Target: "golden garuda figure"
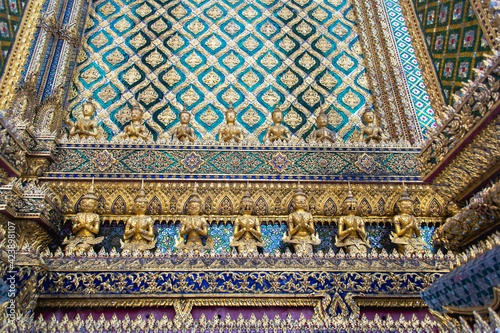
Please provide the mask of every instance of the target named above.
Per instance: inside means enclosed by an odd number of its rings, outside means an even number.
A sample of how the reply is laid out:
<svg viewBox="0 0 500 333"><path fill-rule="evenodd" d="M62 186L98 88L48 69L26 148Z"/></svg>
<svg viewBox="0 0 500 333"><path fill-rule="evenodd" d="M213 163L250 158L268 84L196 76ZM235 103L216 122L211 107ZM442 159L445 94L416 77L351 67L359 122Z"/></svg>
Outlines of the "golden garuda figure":
<svg viewBox="0 0 500 333"><path fill-rule="evenodd" d="M190 215L185 217L181 220L181 225L180 236L176 243L176 248L185 252L193 251L195 253L199 253L204 250L209 250L213 248L213 242L211 237L208 232L208 224L206 219L201 215L200 217L202 200L197 192L197 184L195 183L194 190L187 204L187 210ZM205 244L203 245L202 237L207 237Z"/></svg>
<svg viewBox="0 0 500 333"><path fill-rule="evenodd" d="M83 114L83 118L77 120L73 125L70 131L70 136L73 137L75 136L81 139L92 137L100 139L101 134L98 130L98 122L94 117L96 108L91 99L83 104L83 108L82 112Z"/></svg>
<svg viewBox="0 0 500 333"><path fill-rule="evenodd" d="M316 120L317 130L313 132L313 137L314 141L319 142L317 143L327 141L334 142L335 140L335 136L334 132L327 128L328 122L328 117L324 112L323 108L322 108Z"/></svg>
<svg viewBox="0 0 500 333"><path fill-rule="evenodd" d="M420 231L417 219L415 217L412 213L413 206L413 202L407 193L405 186L403 182L403 189L399 200L398 205L400 211L399 215L394 216L395 232L392 232L391 241L398 245L398 253L407 255L425 252L427 244L420 238Z"/></svg>
<svg viewBox="0 0 500 333"><path fill-rule="evenodd" d="M237 143L243 139L242 128L236 124L236 113L231 103L226 113L226 123L219 131L218 141L230 142L233 138Z"/></svg>
<svg viewBox="0 0 500 333"><path fill-rule="evenodd" d="M99 231L100 225L100 216L96 212L98 202L98 198L94 193L94 180L92 180L91 186L87 194L81 199L79 207L80 212L73 218L73 225L72 230L74 237L70 239L66 239L63 244L67 245L66 250L67 253L78 252L87 253L95 245L101 243L104 238L103 236L99 237L95 237Z"/></svg>
<svg viewBox="0 0 500 333"><path fill-rule="evenodd" d="M370 247L365 228L365 223L362 217L358 216L357 202L352 193L350 183L348 183L348 194L343 203L344 207L344 213L347 214L339 218L339 227L335 245L340 248L344 247L346 253L352 254L361 253L366 253Z"/></svg>
<svg viewBox="0 0 500 333"><path fill-rule="evenodd" d="M366 126L362 130L361 140L368 144L372 141L378 144L382 141L386 139L384 134L382 128L376 125L375 113L372 110L368 109L362 114L362 119Z"/></svg>
<svg viewBox="0 0 500 333"><path fill-rule="evenodd" d="M136 140L140 138L144 140L144 141L148 141L151 137L150 133L144 124L143 117L143 110L139 107L133 107L131 111L131 116L132 120L129 125L125 126L123 132L118 135L118 139L131 139Z"/></svg>
<svg viewBox="0 0 500 333"><path fill-rule="evenodd" d="M252 216L252 213L254 204L248 191L246 191L241 201L240 206L242 215L236 218L234 227L233 236L234 237L230 245L237 248L238 253L257 253L259 247L264 247L265 243L262 241L262 237L260 221L256 216Z"/></svg>
<svg viewBox="0 0 500 333"><path fill-rule="evenodd" d="M126 223L124 235L124 242L120 241L121 245L123 251L127 250L131 252L137 251L142 252L155 248L156 242L153 228L154 224L153 219L149 216L145 215L148 206L148 202L146 198L143 183L141 189L134 202L135 216L129 217Z"/></svg>
<svg viewBox="0 0 500 333"><path fill-rule="evenodd" d="M291 135L289 130L282 124L283 118L283 113L277 105L272 113L272 117L273 123L268 129L263 140L265 143L268 139L271 143L272 142L279 140L286 142L290 140Z"/></svg>
<svg viewBox="0 0 500 333"><path fill-rule="evenodd" d="M312 214L306 211L307 199L299 183L293 196L294 212L290 213L288 219L288 235L286 231L282 239L286 243L292 243L296 253L313 253L313 245L319 245L321 241L316 233Z"/></svg>
<svg viewBox="0 0 500 333"><path fill-rule="evenodd" d="M175 128L173 135L173 137L181 142L188 140L191 142L193 142L197 139L193 127L192 129L189 125L191 118L191 114L187 111L185 103L183 106L183 110L179 113L179 117L180 125Z"/></svg>

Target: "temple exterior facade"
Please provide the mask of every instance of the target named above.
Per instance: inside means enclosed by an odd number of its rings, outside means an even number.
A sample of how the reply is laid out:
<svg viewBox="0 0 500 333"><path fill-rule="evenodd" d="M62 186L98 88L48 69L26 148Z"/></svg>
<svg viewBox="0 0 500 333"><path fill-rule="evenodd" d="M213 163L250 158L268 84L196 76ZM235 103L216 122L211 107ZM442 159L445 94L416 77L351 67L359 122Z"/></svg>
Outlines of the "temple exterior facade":
<svg viewBox="0 0 500 333"><path fill-rule="evenodd" d="M485 332L500 329L500 101L499 5L493 0L112 0L2 0L0 7L0 311L2 332L407 332Z"/></svg>

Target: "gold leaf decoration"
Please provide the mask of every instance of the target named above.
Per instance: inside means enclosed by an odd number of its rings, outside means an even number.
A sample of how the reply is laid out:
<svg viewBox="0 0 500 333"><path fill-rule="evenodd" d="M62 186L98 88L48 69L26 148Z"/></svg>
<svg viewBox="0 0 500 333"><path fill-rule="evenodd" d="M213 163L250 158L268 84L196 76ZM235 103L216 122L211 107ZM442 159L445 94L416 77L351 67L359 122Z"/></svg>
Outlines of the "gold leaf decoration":
<svg viewBox="0 0 500 333"><path fill-rule="evenodd" d="M228 56L224 58L222 62L224 63L224 65L231 69L232 69L238 65L240 64L240 60L238 58L234 53L235 52L231 52Z"/></svg>
<svg viewBox="0 0 500 333"><path fill-rule="evenodd" d="M234 103L239 100L239 96L232 86L227 89L222 96L222 98L227 104Z"/></svg>
<svg viewBox="0 0 500 333"><path fill-rule="evenodd" d="M208 108L200 117L200 118L203 122L209 126L212 126L219 118L219 116L211 109L213 108Z"/></svg>
<svg viewBox="0 0 500 333"><path fill-rule="evenodd" d="M95 81L100 78L100 75L96 68L93 66L92 66L81 74L81 78L88 84Z"/></svg>
<svg viewBox="0 0 500 333"><path fill-rule="evenodd" d="M207 16L215 21L223 16L223 11L217 6L213 6L206 11Z"/></svg>
<svg viewBox="0 0 500 333"><path fill-rule="evenodd" d="M249 20L251 20L257 16L258 14L258 13L253 7L249 6L242 12L242 15Z"/></svg>
<svg viewBox="0 0 500 333"><path fill-rule="evenodd" d="M206 75L204 76L202 80L205 84L211 88L212 88L218 84L220 83L220 77L214 72L213 67L210 72Z"/></svg>
<svg viewBox="0 0 500 333"><path fill-rule="evenodd" d="M319 21L322 21L328 18L328 13L320 7L319 7L312 12L312 16Z"/></svg>
<svg viewBox="0 0 500 333"><path fill-rule="evenodd" d="M108 16L114 13L116 9L109 1L99 8L99 11L102 15L107 16Z"/></svg>
<svg viewBox="0 0 500 333"><path fill-rule="evenodd" d="M200 33L205 29L205 25L198 19L195 20L188 24L187 29L189 31L195 35L199 34Z"/></svg>
<svg viewBox="0 0 500 333"><path fill-rule="evenodd" d="M259 83L259 78L256 73L252 70L250 70L243 75L242 80L248 87L252 87L258 83Z"/></svg>
<svg viewBox="0 0 500 333"><path fill-rule="evenodd" d="M295 44L293 40L287 35L288 36L285 36L279 44L280 47L284 50L288 52L290 52L295 46Z"/></svg>
<svg viewBox="0 0 500 333"><path fill-rule="evenodd" d="M141 75L135 67L131 67L122 77L129 85L132 85L136 82L141 79Z"/></svg>
<svg viewBox="0 0 500 333"><path fill-rule="evenodd" d="M327 72L321 77L321 78L319 81L321 84L331 90L332 89L336 86L338 82L335 78L334 76Z"/></svg>
<svg viewBox="0 0 500 333"><path fill-rule="evenodd" d="M296 28L299 33L303 35L306 35L312 32L312 28L307 22L303 20Z"/></svg>
<svg viewBox="0 0 500 333"><path fill-rule="evenodd" d="M222 45L221 41L213 35L206 41L205 45L211 49L213 51L214 51Z"/></svg>
<svg viewBox="0 0 500 333"><path fill-rule="evenodd" d="M106 58L107 61L114 66L121 62L125 59L122 53L115 49L112 53L108 54L108 55Z"/></svg>
<svg viewBox="0 0 500 333"><path fill-rule="evenodd" d="M153 67L155 67L162 63L164 61L164 57L155 49L154 51L147 56L145 60L146 62L147 63Z"/></svg>
<svg viewBox="0 0 500 333"><path fill-rule="evenodd" d="M279 96L278 95L274 90L270 89L266 91L262 97L262 100L266 103L272 107L273 107L277 104L279 100Z"/></svg>
<svg viewBox="0 0 500 333"><path fill-rule="evenodd" d="M107 103L116 97L116 93L114 89L109 86L106 86L106 87L97 93L98 97L105 103Z"/></svg>
<svg viewBox="0 0 500 333"><path fill-rule="evenodd" d="M285 123L289 125L293 128L295 128L301 124L302 123L302 119L298 113L296 112L294 108L291 108L284 118Z"/></svg>
<svg viewBox="0 0 500 333"><path fill-rule="evenodd" d="M250 107L246 113L241 117L242 121L251 127L255 126L260 120L260 117L258 113L253 106L250 106Z"/></svg>
<svg viewBox="0 0 500 333"><path fill-rule="evenodd" d="M261 64L265 66L266 68L271 69L278 65L278 59L269 53L267 53L261 60Z"/></svg>
<svg viewBox="0 0 500 333"><path fill-rule="evenodd" d="M175 113L172 110L170 106L169 106L165 109L158 115L158 119L165 124L168 124L177 119L177 117Z"/></svg>
<svg viewBox="0 0 500 333"><path fill-rule="evenodd" d="M304 53L304 54L300 60L299 59L299 64L301 65L308 70L312 68L315 65L316 61L309 53Z"/></svg>
<svg viewBox="0 0 500 333"><path fill-rule="evenodd" d="M252 51L258 48L259 46L259 44L257 40L252 36L251 36L245 40L242 45L250 51Z"/></svg>
<svg viewBox="0 0 500 333"><path fill-rule="evenodd" d="M192 52L185 60L188 65L194 68L202 63L202 59L196 52Z"/></svg>
<svg viewBox="0 0 500 333"><path fill-rule="evenodd" d="M130 43L134 48L138 49L144 45L145 45L147 41L146 40L142 34L138 34L130 40Z"/></svg>
<svg viewBox="0 0 500 333"><path fill-rule="evenodd" d="M321 99L319 94L313 89L310 86L303 95L302 99L310 106L312 107L316 104L320 102Z"/></svg>
<svg viewBox="0 0 500 333"><path fill-rule="evenodd" d="M199 96L193 88L192 85L190 88L181 95L181 100L186 104L189 106L190 106L197 102L200 98Z"/></svg>
<svg viewBox="0 0 500 333"><path fill-rule="evenodd" d="M282 77L281 80L288 88L292 88L294 86L299 82L299 78L291 71L287 71Z"/></svg>
<svg viewBox="0 0 500 333"><path fill-rule="evenodd" d="M321 36L317 42L316 45L316 47L322 51L324 53L328 52L331 49L332 45L324 36Z"/></svg>
<svg viewBox="0 0 500 333"><path fill-rule="evenodd" d="M131 27L131 24L124 18L118 21L118 23L114 25L114 28L120 32L123 32Z"/></svg>
<svg viewBox="0 0 500 333"><path fill-rule="evenodd" d="M167 42L167 45L175 51L182 47L185 43L183 39L177 35L172 36Z"/></svg>
<svg viewBox="0 0 500 333"><path fill-rule="evenodd" d="M260 28L260 30L261 32L268 37L269 37L275 33L276 33L277 30L275 26L273 25L268 21Z"/></svg>
<svg viewBox="0 0 500 333"><path fill-rule="evenodd" d="M239 32L240 28L234 21L230 21L224 28L224 31L231 35L233 35Z"/></svg>
<svg viewBox="0 0 500 333"><path fill-rule="evenodd" d="M350 90L349 91L349 92L345 94L342 98L342 101L352 109L353 109L357 106L358 106L361 101L359 97Z"/></svg>
<svg viewBox="0 0 500 333"><path fill-rule="evenodd" d="M160 19L151 25L151 29L155 32L159 34L167 29L168 29L168 25L162 20Z"/></svg>
<svg viewBox="0 0 500 333"><path fill-rule="evenodd" d="M187 10L181 5L176 6L171 12L172 15L178 20L179 20L188 14Z"/></svg>
<svg viewBox="0 0 500 333"><path fill-rule="evenodd" d="M137 9L136 12L138 14L141 16L145 16L151 13L152 11L152 9L145 3Z"/></svg>
<svg viewBox="0 0 500 333"><path fill-rule="evenodd" d="M131 113L131 111L129 107L125 106L118 111L115 116L115 119L123 125L130 121L131 121L130 111Z"/></svg>
<svg viewBox="0 0 500 333"><path fill-rule="evenodd" d="M165 74L163 78L168 85L172 87L173 86L178 82L181 80L181 76L178 73L174 68L170 68Z"/></svg>
<svg viewBox="0 0 500 333"><path fill-rule="evenodd" d="M108 40L102 31L96 36L96 37L92 39L91 43L97 48L100 48L106 44L107 44Z"/></svg>
<svg viewBox="0 0 500 333"><path fill-rule="evenodd" d="M332 33L333 32L337 35L341 37L342 37L349 33L349 32L346 27L339 23L332 29Z"/></svg>
<svg viewBox="0 0 500 333"><path fill-rule="evenodd" d="M144 102L145 104L149 104L156 100L158 97L158 95L151 85L149 85L146 89L139 94L139 100Z"/></svg>
<svg viewBox="0 0 500 333"><path fill-rule="evenodd" d="M293 16L293 12L287 7L282 7L277 13L279 17L280 17L284 20L288 20L292 18Z"/></svg>
<svg viewBox="0 0 500 333"><path fill-rule="evenodd" d="M337 60L337 64L346 71L353 67L355 64L353 60L345 54L344 54Z"/></svg>

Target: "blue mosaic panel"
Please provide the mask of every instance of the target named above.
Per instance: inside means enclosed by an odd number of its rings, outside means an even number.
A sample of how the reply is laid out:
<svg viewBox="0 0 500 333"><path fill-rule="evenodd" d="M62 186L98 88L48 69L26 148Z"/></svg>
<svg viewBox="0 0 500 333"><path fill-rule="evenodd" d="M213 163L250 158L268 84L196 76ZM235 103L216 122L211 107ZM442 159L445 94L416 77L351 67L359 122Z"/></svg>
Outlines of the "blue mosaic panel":
<svg viewBox="0 0 500 333"><path fill-rule="evenodd" d="M400 61L404 70L407 86L410 93L412 106L415 110L416 115L424 137L429 127L436 127L433 115L434 111L430 104L429 99L419 66L411 43L411 39L403 17L402 10L397 0L385 0L386 9L388 14L394 38L396 43Z"/></svg>

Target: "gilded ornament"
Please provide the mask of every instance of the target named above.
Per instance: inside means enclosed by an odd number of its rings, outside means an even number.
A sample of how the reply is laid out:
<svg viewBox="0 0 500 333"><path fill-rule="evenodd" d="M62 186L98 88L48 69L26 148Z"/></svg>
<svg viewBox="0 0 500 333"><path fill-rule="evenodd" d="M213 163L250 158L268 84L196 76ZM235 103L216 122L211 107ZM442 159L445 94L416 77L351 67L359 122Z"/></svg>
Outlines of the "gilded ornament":
<svg viewBox="0 0 500 333"><path fill-rule="evenodd" d="M331 49L332 45L324 36L321 36L316 43L316 47L324 53L326 53Z"/></svg>
<svg viewBox="0 0 500 333"><path fill-rule="evenodd" d="M239 100L239 96L232 86L230 86L229 89L226 90L222 96L222 98L226 103L230 104L235 102Z"/></svg>
<svg viewBox="0 0 500 333"><path fill-rule="evenodd" d="M258 16L259 14L252 6L248 6L242 13L243 16L249 20L251 20Z"/></svg>
<svg viewBox="0 0 500 333"><path fill-rule="evenodd" d="M264 94L262 97L262 100L267 104L272 107L278 104L279 98L278 94L272 89L268 89Z"/></svg>
<svg viewBox="0 0 500 333"><path fill-rule="evenodd" d="M230 246L236 247L239 254L258 253L258 247L265 247L265 244L262 240L262 236L260 222L257 217L252 215L254 204L248 191L246 191L242 199L240 204L242 215L236 218L234 224L233 239L231 242Z"/></svg>
<svg viewBox="0 0 500 333"><path fill-rule="evenodd" d="M135 216L129 217L125 225L124 240L120 240L122 251L139 252L143 252L154 248L156 244L156 241L153 229L154 222L151 217L145 215L148 204L142 183L141 189L134 202Z"/></svg>
<svg viewBox="0 0 500 333"><path fill-rule="evenodd" d="M132 85L141 79L142 77L139 71L133 66L123 74L122 78L130 85Z"/></svg>
<svg viewBox="0 0 500 333"><path fill-rule="evenodd" d="M319 142L321 142L328 141L333 143L335 140L335 136L333 132L329 129L327 128L328 122L328 116L324 113L323 108L322 109L318 115L316 120L317 130L313 133L313 137L314 141Z"/></svg>
<svg viewBox="0 0 500 333"><path fill-rule="evenodd" d="M146 16L152 12L152 9L146 4L148 3L144 3L143 5L136 9L136 13L143 17Z"/></svg>
<svg viewBox="0 0 500 333"><path fill-rule="evenodd" d="M250 106L248 110L245 112L241 118L244 123L251 127L255 126L260 120L261 118L253 106Z"/></svg>
<svg viewBox="0 0 500 333"><path fill-rule="evenodd" d="M240 31L240 27L233 21L231 21L224 27L224 31L230 35L234 35Z"/></svg>
<svg viewBox="0 0 500 333"><path fill-rule="evenodd" d="M386 139L382 129L376 125L375 120L375 115L373 111L368 108L362 115L363 122L367 125L363 129L361 133L362 134L360 140L365 141L363 142L369 143L372 141L377 144Z"/></svg>
<svg viewBox="0 0 500 333"><path fill-rule="evenodd" d="M277 12L277 13L279 17L286 21L287 20L291 20L289 19L293 18L293 13L288 7L284 6Z"/></svg>
<svg viewBox="0 0 500 333"><path fill-rule="evenodd" d="M182 47L183 47L185 43L183 39L179 36L177 34L168 39L167 44L169 47L175 51L176 51ZM134 40L136 38L135 36ZM135 48L135 45L134 46Z"/></svg>
<svg viewBox="0 0 500 333"><path fill-rule="evenodd" d="M97 208L98 200L97 196L94 193L94 181L92 178L92 184L87 194L80 200L80 211L73 219L72 233L76 235L70 239L66 239L63 243L66 247L66 253L87 253L93 246L102 242L104 238L103 236L99 237L95 237L99 231L100 223L100 219L99 215L95 213Z"/></svg>
<svg viewBox="0 0 500 333"><path fill-rule="evenodd" d="M162 63L164 60L163 56L159 53L157 49L156 49L152 52L146 57L145 62L153 67L155 67Z"/></svg>
<svg viewBox="0 0 500 333"><path fill-rule="evenodd" d="M321 241L316 233L312 214L306 211L307 199L299 183L293 196L294 212L289 215L288 220L288 233L285 232L282 239L285 243L293 244L295 252L305 254L313 252L313 246L321 244Z"/></svg>
<svg viewBox="0 0 500 333"><path fill-rule="evenodd" d="M254 51L256 49L260 46L259 42L252 36L250 34L250 37L245 40L242 45L247 49L250 51Z"/></svg>
<svg viewBox="0 0 500 333"><path fill-rule="evenodd" d="M260 28L260 32L268 37L268 38L275 33L276 33L277 30L275 26L268 21L266 21L266 23Z"/></svg>
<svg viewBox="0 0 500 333"><path fill-rule="evenodd" d="M252 68L251 69L243 75L241 79L248 87L252 87L260 82L259 78Z"/></svg>
<svg viewBox="0 0 500 333"><path fill-rule="evenodd" d="M328 13L320 7L319 7L312 12L312 16L316 19L321 22L328 18Z"/></svg>
<svg viewBox="0 0 500 333"><path fill-rule="evenodd" d="M107 44L108 42L108 40L102 31L96 36L96 37L91 40L91 42L96 48L100 48Z"/></svg>
<svg viewBox="0 0 500 333"><path fill-rule="evenodd" d="M291 108L284 118L284 122L294 128L298 127L302 122L303 121L302 118L296 110L295 112L295 108Z"/></svg>
<svg viewBox="0 0 500 333"><path fill-rule="evenodd" d="M131 139L136 140L140 138L146 141L150 139L151 135L148 130L145 126L143 120L143 111L140 107L135 107L130 111L131 117L131 123L125 127L123 131L116 137L119 139Z"/></svg>
<svg viewBox="0 0 500 333"><path fill-rule="evenodd" d="M125 59L122 53L117 50L119 49L116 49L106 57L106 59L111 65L115 66L120 63Z"/></svg>
<svg viewBox="0 0 500 333"><path fill-rule="evenodd" d="M326 87L330 90L334 88L338 83L338 82L335 77L328 72L326 72L321 78L319 81L322 85Z"/></svg>
<svg viewBox="0 0 500 333"><path fill-rule="evenodd" d="M158 94L150 84L147 88L140 93L139 94L138 99L146 104L150 104L154 101L159 97Z"/></svg>
<svg viewBox="0 0 500 333"><path fill-rule="evenodd" d="M208 17L215 21L222 17L223 15L223 11L217 6L213 6L207 10L206 13Z"/></svg>
<svg viewBox="0 0 500 333"><path fill-rule="evenodd" d="M267 53L261 60L262 65L266 67L267 69L271 69L278 65L279 63L278 59L271 54L272 53Z"/></svg>
<svg viewBox="0 0 500 333"><path fill-rule="evenodd" d="M208 47L213 51L214 51L220 47L222 45L220 40L214 35L213 35L207 40L208 41L204 44Z"/></svg>
<svg viewBox="0 0 500 333"><path fill-rule="evenodd" d="M365 228L365 223L362 217L358 216L357 202L352 193L351 187L349 182L348 187L348 194L344 202L344 213L348 214L341 217L340 216L338 234L335 239L335 246L345 248L345 252L351 254L366 253L370 247Z"/></svg>
<svg viewBox="0 0 500 333"><path fill-rule="evenodd" d="M102 6L100 7L98 11L103 15L106 16L108 16L114 13L116 9L112 4L111 2L107 2Z"/></svg>
<svg viewBox="0 0 500 333"><path fill-rule="evenodd" d="M342 101L352 109L353 109L360 104L361 101L359 97L351 90L350 90L342 97Z"/></svg>
<svg viewBox="0 0 500 333"><path fill-rule="evenodd" d="M342 24L338 23L332 30L332 32L341 37L342 37L349 33L349 32Z"/></svg>
<svg viewBox="0 0 500 333"><path fill-rule="evenodd" d="M193 251L195 253L199 253L205 250L209 250L213 248L213 241L208 231L208 224L205 218L200 215L202 202L196 190L197 184L195 184L194 190L187 204L187 210L190 216L183 217L181 221L181 228L179 236L180 236L176 243L176 248L185 252ZM207 237L205 244L203 246L202 237Z"/></svg>
<svg viewBox="0 0 500 333"><path fill-rule="evenodd" d="M168 29L168 25L166 24L164 20L160 19L151 25L151 29L157 33L159 34L160 33Z"/></svg>
<svg viewBox="0 0 500 333"><path fill-rule="evenodd" d="M132 119L130 115L131 114L131 110L129 107L125 106L119 110L115 115L115 119L123 125L124 125Z"/></svg>
<svg viewBox="0 0 500 333"><path fill-rule="evenodd" d="M116 91L110 86L109 85L107 86L98 92L98 97L105 103L107 103L115 98L117 95Z"/></svg>
<svg viewBox="0 0 500 333"><path fill-rule="evenodd" d="M268 128L263 140L265 142L269 140L271 142L278 140L285 142L289 141L291 134L287 128L282 124L283 118L283 113L280 109L276 106L272 113L273 124Z"/></svg>
<svg viewBox="0 0 500 333"><path fill-rule="evenodd" d="M119 21L114 26L115 29L122 33L131 27L131 24L124 18ZM109 2L108 3L109 5Z"/></svg>
<svg viewBox="0 0 500 333"><path fill-rule="evenodd" d="M181 80L181 77L177 71L172 67L165 73L165 74L163 77L164 81L171 87L172 87Z"/></svg>
<svg viewBox="0 0 500 333"><path fill-rule="evenodd" d="M186 29L195 35L196 35L200 33L205 29L205 25L198 19L197 19L188 24Z"/></svg>
<svg viewBox="0 0 500 333"><path fill-rule="evenodd" d="M89 100L83 104L83 118L77 120L74 124L70 131L70 136L73 137L75 136L81 139L86 138L92 137L97 138L102 136L98 129L98 121L94 118L95 112L95 106L90 98Z"/></svg>
<svg viewBox="0 0 500 333"><path fill-rule="evenodd" d="M203 83L204 83L211 88L215 87L216 85L220 83L221 80L219 76L214 71L212 67L210 71L210 72L205 75L202 79Z"/></svg>
<svg viewBox="0 0 500 333"><path fill-rule="evenodd" d="M192 86L181 95L181 99L183 102L184 103L190 106L197 102L200 98Z"/></svg>
<svg viewBox="0 0 500 333"><path fill-rule="evenodd" d="M177 117L173 111L172 110L170 106L169 106L166 108L158 115L158 119L164 124L168 124L175 120Z"/></svg>
<svg viewBox="0 0 500 333"><path fill-rule="evenodd" d="M136 49L139 49L147 43L147 42L143 35L139 33L130 40L130 44Z"/></svg>
<svg viewBox="0 0 500 333"><path fill-rule="evenodd" d="M188 14L187 10L182 5L178 5L171 11L172 15L178 20L179 20Z"/></svg>
<svg viewBox="0 0 500 333"><path fill-rule="evenodd" d="M338 65L343 69L347 71L355 65L354 61L348 56L345 54L343 54L337 61L337 65Z"/></svg>
<svg viewBox="0 0 500 333"><path fill-rule="evenodd" d="M219 131L219 135L218 137L219 141L230 142L232 139L236 142L240 142L243 138L242 128L236 124L236 112L231 103L226 113L226 123Z"/></svg>
<svg viewBox="0 0 500 333"><path fill-rule="evenodd" d="M392 242L398 245L398 250L400 254L411 255L417 253L423 253L426 249L426 244L420 237L420 230L417 219L412 215L413 207L413 202L406 192L406 188L403 182L403 189L398 204L400 214L395 216L394 217L395 232L392 232L391 238Z"/></svg>
<svg viewBox="0 0 500 333"><path fill-rule="evenodd" d="M302 66L308 70L309 70L316 64L316 60L307 52L303 54L303 56L299 59L298 63Z"/></svg>
<svg viewBox="0 0 500 333"><path fill-rule="evenodd" d="M296 25L296 30L301 34L305 36L311 33L312 31L312 27L304 20L302 20L300 24L297 27Z"/></svg>
<svg viewBox="0 0 500 333"><path fill-rule="evenodd" d="M231 51L228 56L225 57L222 61L224 65L231 69L235 68L236 66L240 64L240 60L238 58L234 53L234 51Z"/></svg>
<svg viewBox="0 0 500 333"><path fill-rule="evenodd" d="M197 67L199 65L203 62L202 58L199 56L197 52L192 52L185 60L188 65L193 68Z"/></svg>
<svg viewBox="0 0 500 333"><path fill-rule="evenodd" d="M87 84L89 84L97 80L101 77L100 74L97 69L93 66L91 66L91 67L79 75Z"/></svg>
<svg viewBox="0 0 500 333"><path fill-rule="evenodd" d="M299 78L290 70L286 72L285 72L281 78L281 80L288 88L292 88L293 87L299 82Z"/></svg>
<svg viewBox="0 0 500 333"><path fill-rule="evenodd" d="M173 138L174 138L182 142L189 140L190 142L194 142L196 138L195 133L193 128L191 128L189 123L191 118L191 114L187 111L186 107L184 104L183 109L179 114L179 116L180 126L176 127L173 134Z"/></svg>
<svg viewBox="0 0 500 333"><path fill-rule="evenodd" d="M203 122L209 126L212 126L219 118L219 116L211 109L213 108L208 108L200 117L200 118Z"/></svg>
<svg viewBox="0 0 500 333"><path fill-rule="evenodd" d="M287 52L289 52L295 48L295 43L287 34L278 45L284 50Z"/></svg>
<svg viewBox="0 0 500 333"><path fill-rule="evenodd" d="M315 90L310 87L308 87L308 88L304 93L302 98L308 105L312 107L321 101L321 98L319 94Z"/></svg>

